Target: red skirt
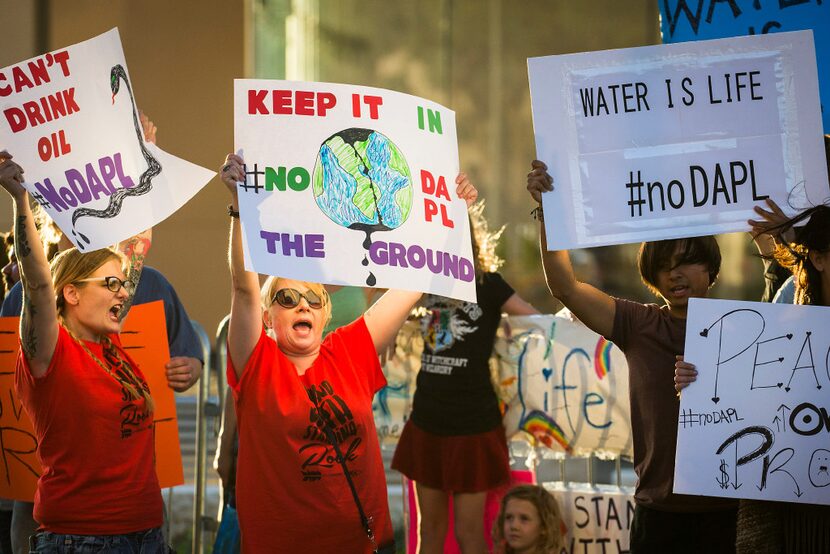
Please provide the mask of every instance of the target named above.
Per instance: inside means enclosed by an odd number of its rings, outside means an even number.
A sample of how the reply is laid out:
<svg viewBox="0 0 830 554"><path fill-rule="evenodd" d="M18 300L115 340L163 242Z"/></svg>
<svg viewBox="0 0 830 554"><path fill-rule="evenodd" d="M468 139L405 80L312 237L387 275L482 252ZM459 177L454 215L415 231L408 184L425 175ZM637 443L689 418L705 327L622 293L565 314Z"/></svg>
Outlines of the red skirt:
<svg viewBox="0 0 830 554"><path fill-rule="evenodd" d="M391 467L417 483L450 493L475 493L487 491L508 484L510 479L509 453L503 426L499 425L491 431L472 435L450 436L435 435L419 428L410 419L404 427L392 461Z"/></svg>

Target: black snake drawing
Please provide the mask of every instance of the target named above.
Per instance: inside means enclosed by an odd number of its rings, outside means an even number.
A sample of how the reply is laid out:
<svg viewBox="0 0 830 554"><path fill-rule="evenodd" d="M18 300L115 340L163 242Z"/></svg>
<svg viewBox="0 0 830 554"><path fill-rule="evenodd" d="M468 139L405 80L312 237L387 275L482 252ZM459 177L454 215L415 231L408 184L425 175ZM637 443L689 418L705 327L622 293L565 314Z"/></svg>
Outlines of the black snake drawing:
<svg viewBox="0 0 830 554"><path fill-rule="evenodd" d="M137 185L129 189L123 188L119 189L110 196L108 206L102 210L87 208L82 208L75 210L72 216L73 234L82 240L77 242L81 250L83 242L90 244L89 239L81 233L74 230L77 220L86 216L100 218L113 218L120 213L124 199L129 196L138 196L148 193L152 188L152 179L161 173L163 167L144 146L143 135L130 84L124 68L119 64L112 68L110 76L110 82L113 104L120 89L120 81L123 79L130 97L135 129L140 149L148 167L140 177Z"/></svg>

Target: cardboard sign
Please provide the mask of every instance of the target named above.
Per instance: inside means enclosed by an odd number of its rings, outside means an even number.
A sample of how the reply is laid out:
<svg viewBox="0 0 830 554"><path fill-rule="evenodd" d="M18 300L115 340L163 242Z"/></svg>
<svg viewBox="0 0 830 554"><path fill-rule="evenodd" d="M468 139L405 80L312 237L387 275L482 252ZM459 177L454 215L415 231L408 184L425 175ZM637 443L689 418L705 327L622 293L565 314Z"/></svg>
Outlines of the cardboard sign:
<svg viewBox="0 0 830 554"><path fill-rule="evenodd" d="M624 355L616 346L580 323L561 315L538 315L534 316L513 316L503 319L495 346L498 363L497 390L507 406L503 422L508 436L524 431L555 452L581 456L594 455L601 457L631 456L633 451L628 390L628 368Z"/></svg>
<svg viewBox="0 0 830 554"><path fill-rule="evenodd" d="M830 505L830 424L828 394L830 387L830 328L830 308L704 299L690 299L685 348L687 361L695 365L698 371L697 379L681 395L674 482L674 493L820 504Z"/></svg>
<svg viewBox="0 0 830 554"><path fill-rule="evenodd" d="M246 181L238 186L246 268L260 273L322 283L416 290L475 302L474 269L466 204L455 195L458 158L454 112L427 100L389 90L338 84L261 80L235 80L235 145L246 161Z"/></svg>
<svg viewBox="0 0 830 554"><path fill-rule="evenodd" d="M132 307L122 329L121 338L123 347L139 366L148 382L155 405L154 417L156 450L156 469L161 487L166 488L184 483L174 393L167 385L164 366L169 359L163 300ZM18 351L19 317L0 318L0 425L0 497L32 502L41 470L36 454L37 442L34 429L17 396L14 385L14 374Z"/></svg>
<svg viewBox="0 0 830 554"><path fill-rule="evenodd" d="M751 208L769 197L791 215L828 198L828 183L821 128L814 49L810 31L765 35L528 59L533 112L538 158L547 164L556 190L543 195L548 250L557 250L704 235L748 230L747 220L755 216Z"/></svg>
<svg viewBox="0 0 830 554"><path fill-rule="evenodd" d="M688 41L811 29L814 36L825 133L830 133L830 4L821 0L787 0L779 1L733 0L726 2L715 0L659 0L662 42L667 43Z"/></svg>
<svg viewBox="0 0 830 554"><path fill-rule="evenodd" d="M105 247L140 233L167 218L199 191L216 174L164 152L145 141L117 28L95 38L0 69L0 149L8 150L25 171L26 188L79 250L90 251Z"/></svg>
<svg viewBox="0 0 830 554"><path fill-rule="evenodd" d="M556 499L562 514L564 546L557 554L595 553L612 554L622 554L630 552L629 547L630 543L629 536L635 507L632 487L623 487L574 485L562 486L548 482L545 486Z"/></svg>

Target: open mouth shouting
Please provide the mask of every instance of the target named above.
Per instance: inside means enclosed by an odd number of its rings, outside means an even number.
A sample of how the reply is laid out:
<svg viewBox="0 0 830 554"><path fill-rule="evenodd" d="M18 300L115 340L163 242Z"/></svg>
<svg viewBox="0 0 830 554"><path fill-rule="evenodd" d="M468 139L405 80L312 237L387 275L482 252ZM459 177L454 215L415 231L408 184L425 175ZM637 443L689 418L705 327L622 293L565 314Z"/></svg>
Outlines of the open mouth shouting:
<svg viewBox="0 0 830 554"><path fill-rule="evenodd" d="M301 316L293 323L292 328L298 335L303 337L311 335L313 330L313 321L311 317Z"/></svg>
<svg viewBox="0 0 830 554"><path fill-rule="evenodd" d="M112 321L117 322L119 321L119 318L123 308L123 304L121 302L110 307L109 312L109 316Z"/></svg>

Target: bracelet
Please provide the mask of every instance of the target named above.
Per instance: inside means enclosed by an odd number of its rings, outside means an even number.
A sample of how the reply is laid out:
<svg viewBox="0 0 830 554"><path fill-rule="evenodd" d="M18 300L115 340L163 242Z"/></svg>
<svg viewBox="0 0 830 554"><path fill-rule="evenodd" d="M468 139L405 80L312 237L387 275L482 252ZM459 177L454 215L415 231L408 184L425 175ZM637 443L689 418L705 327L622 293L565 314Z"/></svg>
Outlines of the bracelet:
<svg viewBox="0 0 830 554"><path fill-rule="evenodd" d="M541 205L533 209L530 213L534 220L536 220L540 222L544 222L544 216L542 206L541 208Z"/></svg>
<svg viewBox="0 0 830 554"><path fill-rule="evenodd" d="M227 208L227 212L230 217L239 219L240 217L239 211L234 210L232 204L229 204Z"/></svg>

